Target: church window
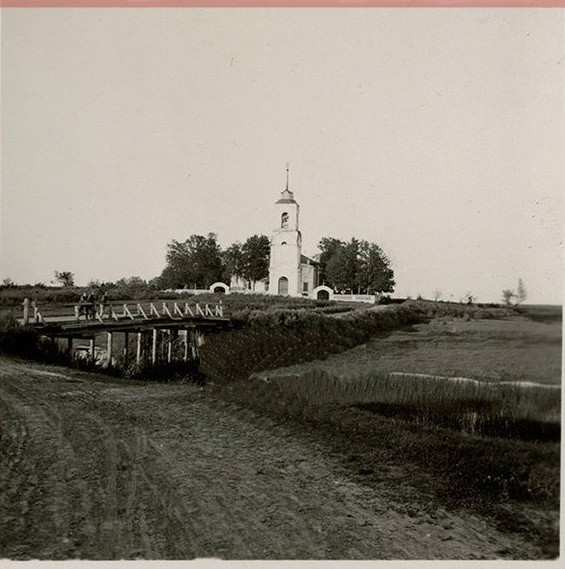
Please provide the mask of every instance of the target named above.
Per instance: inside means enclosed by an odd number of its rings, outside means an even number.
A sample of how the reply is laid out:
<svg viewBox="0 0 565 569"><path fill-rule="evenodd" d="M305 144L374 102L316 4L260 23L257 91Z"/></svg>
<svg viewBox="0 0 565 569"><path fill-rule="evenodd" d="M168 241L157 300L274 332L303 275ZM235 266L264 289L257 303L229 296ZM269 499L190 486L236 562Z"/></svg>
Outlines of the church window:
<svg viewBox="0 0 565 569"><path fill-rule="evenodd" d="M289 216L287 212L284 212L281 217L281 228L287 228L288 226Z"/></svg>
<svg viewBox="0 0 565 569"><path fill-rule="evenodd" d="M308 292L308 282L304 282L303 285L303 292Z"/></svg>

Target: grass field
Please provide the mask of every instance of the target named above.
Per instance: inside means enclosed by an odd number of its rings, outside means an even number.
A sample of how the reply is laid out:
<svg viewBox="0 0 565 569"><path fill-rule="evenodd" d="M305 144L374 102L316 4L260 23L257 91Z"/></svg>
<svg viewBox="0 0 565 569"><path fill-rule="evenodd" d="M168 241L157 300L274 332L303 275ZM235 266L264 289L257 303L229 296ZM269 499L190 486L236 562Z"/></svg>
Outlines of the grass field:
<svg viewBox="0 0 565 569"><path fill-rule="evenodd" d="M350 375L352 367L372 368L388 372L422 373L456 377L466 377L489 381L528 381L549 384L559 384L561 380L561 325L557 323L541 323L518 317L505 320L470 320L442 317L425 324L418 324L408 329L397 330L385 338L375 338L347 352L333 355L322 362L318 362L288 371L299 373L308 368L324 369L338 375L343 374Z"/></svg>

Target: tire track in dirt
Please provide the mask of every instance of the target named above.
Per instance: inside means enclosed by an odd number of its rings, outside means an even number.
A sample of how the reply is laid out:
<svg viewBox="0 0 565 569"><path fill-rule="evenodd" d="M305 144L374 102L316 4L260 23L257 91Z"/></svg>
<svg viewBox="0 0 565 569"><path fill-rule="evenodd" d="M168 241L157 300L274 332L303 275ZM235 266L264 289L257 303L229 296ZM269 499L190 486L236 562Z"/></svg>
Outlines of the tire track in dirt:
<svg viewBox="0 0 565 569"><path fill-rule="evenodd" d="M67 537L72 521L70 517L72 511L76 517L86 513L88 506L84 499L83 490L71 482L71 466L75 458L73 449L63 435L61 417L55 409L46 409L45 404L35 405L22 389L15 387L10 394L3 393L3 399L19 417L26 434L27 443L23 463L19 465L16 480L25 486L18 503L6 506L9 513L15 509L14 515L18 521L12 529L27 532L31 514L38 516L38 520L46 520L36 530L43 534L60 536L60 540L51 540L50 556L58 558L70 556L71 544ZM78 503L71 509L68 504L74 497ZM40 457L39 461L29 460L33 456ZM10 479L14 476L15 472L11 472ZM49 491L45 491L48 483Z"/></svg>

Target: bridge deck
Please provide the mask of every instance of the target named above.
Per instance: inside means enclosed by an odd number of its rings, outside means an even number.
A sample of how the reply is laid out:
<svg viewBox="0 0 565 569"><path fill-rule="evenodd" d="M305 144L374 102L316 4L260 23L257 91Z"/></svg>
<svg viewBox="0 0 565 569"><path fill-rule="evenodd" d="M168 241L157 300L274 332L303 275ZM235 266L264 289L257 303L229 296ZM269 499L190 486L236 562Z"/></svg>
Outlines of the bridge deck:
<svg viewBox="0 0 565 569"><path fill-rule="evenodd" d="M209 330L228 327L231 321L223 315L223 305L198 304L170 302L157 303L151 302L111 303L105 306L97 305L93 306L93 316L87 319L81 312L82 304L53 307L46 306L40 307L32 305L27 315L19 319L21 323L26 323L44 335L61 336L89 337L101 332L140 332L153 329L194 329Z"/></svg>

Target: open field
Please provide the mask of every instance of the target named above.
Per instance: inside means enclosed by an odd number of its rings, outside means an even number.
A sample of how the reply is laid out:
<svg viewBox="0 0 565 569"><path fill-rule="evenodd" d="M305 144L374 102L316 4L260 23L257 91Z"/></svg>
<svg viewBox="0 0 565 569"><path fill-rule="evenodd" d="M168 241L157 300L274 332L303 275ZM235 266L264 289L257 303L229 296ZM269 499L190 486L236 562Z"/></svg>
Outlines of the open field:
<svg viewBox="0 0 565 569"><path fill-rule="evenodd" d="M507 532L482 516L448 505L421 486L411 461L388 460L384 453L376 469L366 464L374 479L350 470L357 459L343 449L329 446L325 438L303 430L299 424L287 423L222 396L212 388L199 389L189 385L145 383L111 379L73 370L2 358L2 511L1 522L2 557L52 559L186 559L197 557L264 559L451 559L538 558L552 553L536 533Z"/></svg>
<svg viewBox="0 0 565 569"><path fill-rule="evenodd" d="M346 352L332 355L323 361L307 363L299 367L290 367L276 373L300 373L309 369L323 369L335 375L353 375L357 367L361 372L371 368L385 372L417 373L444 376L472 378L490 382L511 381L523 381L559 385L561 381L561 326L560 322L544 323L532 321L524 317L516 317L503 320L468 320L450 317L440 317L428 323L417 324L410 328L395 331L386 337L374 338Z"/></svg>

